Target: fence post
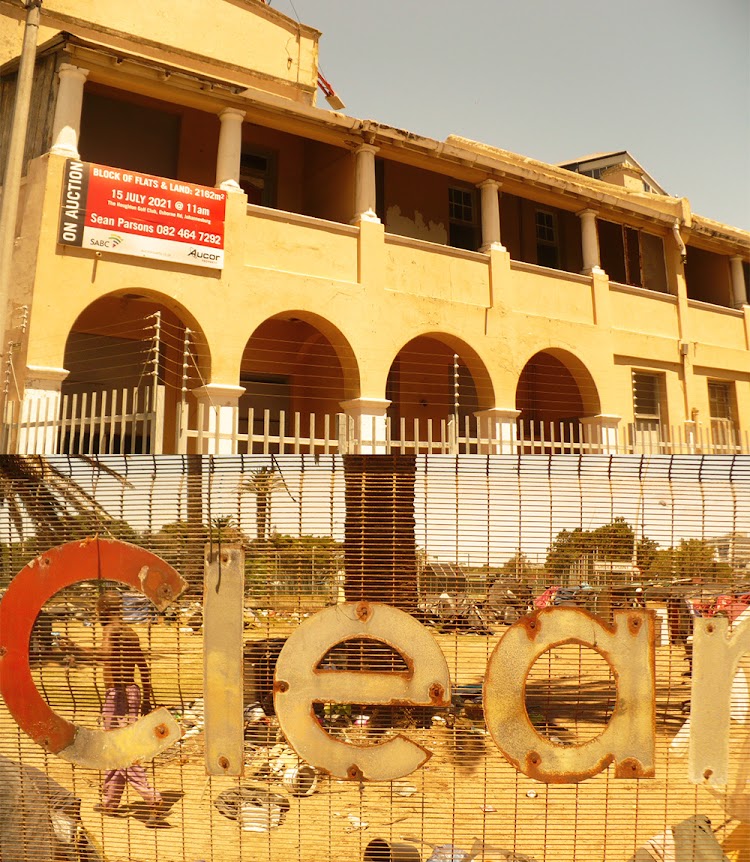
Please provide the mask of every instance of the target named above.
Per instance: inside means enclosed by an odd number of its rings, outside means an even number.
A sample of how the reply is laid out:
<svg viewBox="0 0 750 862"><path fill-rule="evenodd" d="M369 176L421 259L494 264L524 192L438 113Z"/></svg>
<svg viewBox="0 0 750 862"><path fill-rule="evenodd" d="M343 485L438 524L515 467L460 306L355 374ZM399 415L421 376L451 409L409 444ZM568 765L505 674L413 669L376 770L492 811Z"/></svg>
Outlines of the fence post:
<svg viewBox="0 0 750 862"><path fill-rule="evenodd" d="M151 449L152 453L158 455L163 454L164 446L164 428L165 416L166 394L164 385L155 385L153 388L152 401L152 445Z"/></svg>

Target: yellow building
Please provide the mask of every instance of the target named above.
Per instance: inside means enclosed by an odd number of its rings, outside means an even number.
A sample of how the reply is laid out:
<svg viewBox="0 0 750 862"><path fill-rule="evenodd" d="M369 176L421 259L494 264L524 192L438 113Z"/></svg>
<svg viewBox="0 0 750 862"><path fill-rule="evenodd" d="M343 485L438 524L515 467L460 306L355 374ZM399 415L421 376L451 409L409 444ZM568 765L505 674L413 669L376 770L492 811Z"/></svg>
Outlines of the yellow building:
<svg viewBox="0 0 750 862"><path fill-rule="evenodd" d="M41 9L0 0L0 108L3 156L17 152L4 181L2 291L5 418L3 452L465 451L470 452L747 451L750 431L750 308L747 291L750 235L692 213L687 199L668 197L628 154L600 154L598 166L553 166L459 137L439 141L316 106L318 33L256 0L203 0L199 3L46 0ZM27 120L14 103L33 73ZM13 134L29 128L22 157Z"/></svg>

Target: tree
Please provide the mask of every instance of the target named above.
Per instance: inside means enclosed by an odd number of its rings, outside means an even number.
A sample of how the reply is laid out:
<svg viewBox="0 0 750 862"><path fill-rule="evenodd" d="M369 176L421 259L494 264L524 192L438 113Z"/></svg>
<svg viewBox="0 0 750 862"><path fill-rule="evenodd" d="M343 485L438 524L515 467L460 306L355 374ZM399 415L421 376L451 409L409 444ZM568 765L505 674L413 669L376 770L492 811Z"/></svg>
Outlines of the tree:
<svg viewBox="0 0 750 862"><path fill-rule="evenodd" d="M612 522L590 531L577 528L572 531L564 530L558 533L549 549L545 567L552 580L561 580L568 573L570 569L584 557L595 556L600 559L614 561L627 561L633 559L635 538L633 530L624 518L616 517Z"/></svg>
<svg viewBox="0 0 750 862"><path fill-rule="evenodd" d="M265 466L250 474L250 478L242 482L240 486L241 493L251 493L255 495L256 501L256 540L265 541L271 532L271 512L273 491L282 484L282 480L273 465L269 467Z"/></svg>
<svg viewBox="0 0 750 862"><path fill-rule="evenodd" d="M328 587L330 581L343 565L343 545L330 537L322 536L304 535L296 537L288 535L273 533L264 540L253 540L247 544L246 574L256 587L267 591L269 585L275 584L290 592L315 593L323 586Z"/></svg>
<svg viewBox="0 0 750 862"><path fill-rule="evenodd" d="M52 461L39 456L5 455L0 460L0 504L5 507L12 525L19 538L19 543L11 542L4 557L10 568L4 571L5 578L9 579L31 558L51 547L85 536L98 534L131 540L136 534L123 522L114 520L95 498L72 476L74 467L78 472L90 471L92 475L100 471L114 477L124 485L129 486L125 478L95 458L84 456L70 456L65 462L69 469L62 470Z"/></svg>
<svg viewBox="0 0 750 862"><path fill-rule="evenodd" d="M685 579L701 579L705 581L732 581L732 567L725 563L720 563L715 560L713 546L704 540L695 539L683 540L677 547L657 551L646 574L652 580Z"/></svg>

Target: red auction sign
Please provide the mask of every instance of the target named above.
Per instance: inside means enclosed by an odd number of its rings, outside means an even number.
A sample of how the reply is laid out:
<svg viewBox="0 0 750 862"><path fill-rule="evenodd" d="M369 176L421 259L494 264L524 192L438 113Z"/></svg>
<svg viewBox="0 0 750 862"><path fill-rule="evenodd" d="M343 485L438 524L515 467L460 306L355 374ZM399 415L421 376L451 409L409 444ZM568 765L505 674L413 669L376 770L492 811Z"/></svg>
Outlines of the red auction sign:
<svg viewBox="0 0 750 862"><path fill-rule="evenodd" d="M138 256L219 269L223 267L226 193L222 190L69 159L66 163L58 238L59 243L112 253Z"/></svg>

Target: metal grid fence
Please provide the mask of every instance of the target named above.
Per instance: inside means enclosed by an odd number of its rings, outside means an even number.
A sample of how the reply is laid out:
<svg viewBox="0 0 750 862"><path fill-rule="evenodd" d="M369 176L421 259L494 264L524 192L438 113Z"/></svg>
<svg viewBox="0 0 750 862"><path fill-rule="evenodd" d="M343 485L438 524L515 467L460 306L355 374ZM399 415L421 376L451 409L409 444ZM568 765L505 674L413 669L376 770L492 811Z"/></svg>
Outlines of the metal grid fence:
<svg viewBox="0 0 750 862"><path fill-rule="evenodd" d="M0 860L103 859L112 862L429 860L530 860L556 862L745 859L750 855L748 693L744 658L730 678L727 783L691 780L688 749L695 669L707 667L690 637L701 619L739 631L750 603L750 459L746 456L318 456L35 458L6 457L0 463L0 590L0 682L7 706L0 701ZM521 694L490 688L495 650L534 623L599 619L602 645L612 619L635 619L642 610L653 623L653 777L620 778L616 763L604 763L589 778L540 780L515 767L498 710L506 709L563 759L574 758L620 719L626 676L636 688L648 682L649 667L612 666L610 652L571 633L542 651L525 676ZM99 598L117 590L132 656L144 656L133 678L176 725L180 736L125 777L65 759L32 740L24 707L12 706L23 680L7 658L19 652L9 633L22 630L55 570L68 584L46 601L28 637L29 669L35 688L60 719L93 732L112 725L112 651ZM293 643L291 669L308 661L303 634L327 613L346 627L370 602L384 602L406 614L380 642L350 632L319 659L317 680L348 674L356 681L348 697L315 696L311 720L332 740L350 746L353 760L401 734L432 754L422 767L388 781L341 777L298 758L299 733L279 710L283 684L274 696L274 667L287 642ZM108 553L122 542L155 556L188 584L181 597L159 609L133 586L113 582ZM427 706L368 702L380 680L410 679L425 654L444 664L452 693ZM207 774L208 726L220 744L238 745L245 775ZM243 655L223 655L240 666L241 684L208 658L238 618ZM224 736L210 700L240 693L240 718ZM208 611L230 585L233 564L243 601ZM388 754L382 769L397 769L400 755ZM134 583L150 588L143 566Z"/></svg>

